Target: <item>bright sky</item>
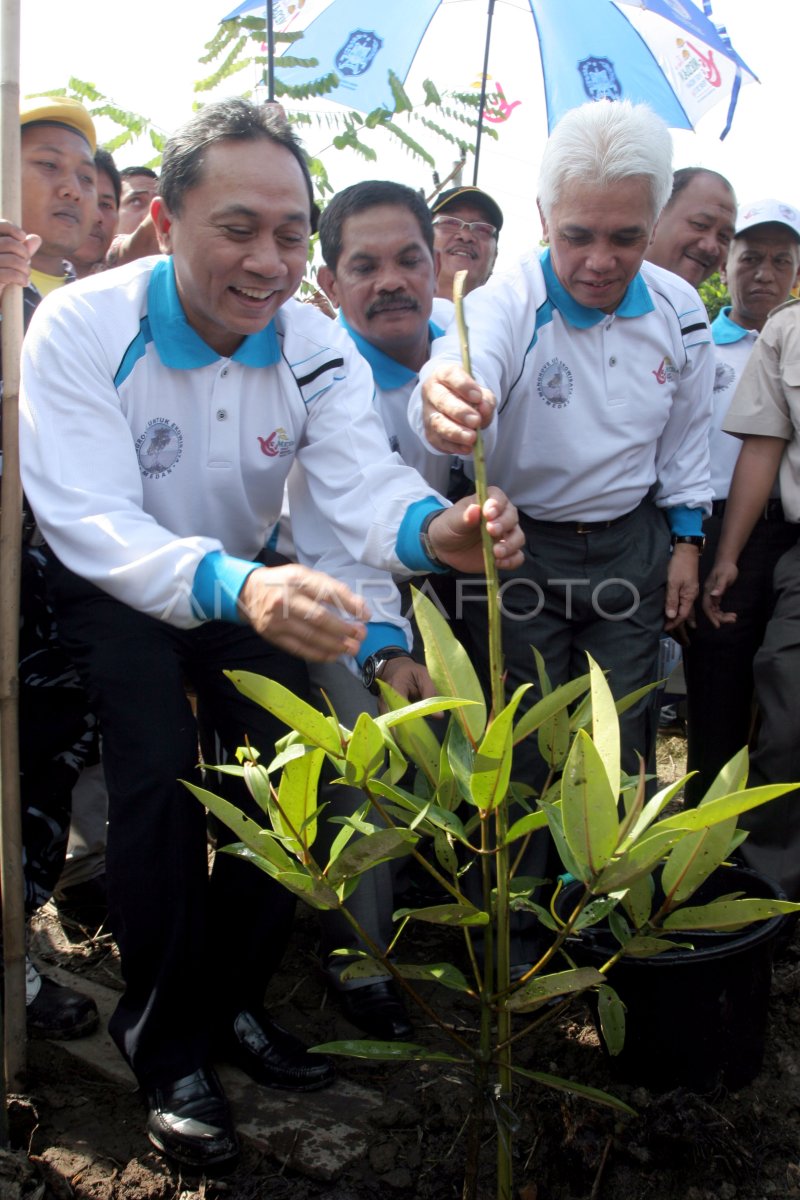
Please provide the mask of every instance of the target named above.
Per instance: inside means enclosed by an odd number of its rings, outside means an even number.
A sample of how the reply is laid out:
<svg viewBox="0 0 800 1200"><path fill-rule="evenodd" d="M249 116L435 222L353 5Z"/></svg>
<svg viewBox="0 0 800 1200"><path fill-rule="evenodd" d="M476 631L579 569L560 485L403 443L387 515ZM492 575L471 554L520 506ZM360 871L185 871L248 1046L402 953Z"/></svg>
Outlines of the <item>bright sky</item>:
<svg viewBox="0 0 800 1200"><path fill-rule="evenodd" d="M146 115L168 133L190 115L194 82L210 72L198 61L219 20L233 5L235 0L138 0L126 7L109 0L84 0L72 5L60 0L25 0L22 6L21 88L23 95L66 85L71 75L92 82L121 107ZM726 25L734 46L762 82L743 88L731 132L723 143L717 139L725 123L726 105L718 105L703 120L697 133L674 131L675 166L704 165L720 171L732 181L742 202L772 196L800 206L800 182L794 135L797 110L796 0L714 0L714 20ZM504 87L508 101L522 100L502 129L500 143L482 150L479 183L496 197L507 217L500 243L501 261L539 241L540 231L534 203L538 161L546 135L545 115L535 96L540 87L537 63L524 71L532 90L527 96L513 78L514 48L497 39L489 73ZM398 178L429 193L434 188L429 168L378 143L379 161L369 164L347 152L325 149L333 136L323 123L304 132L305 147L315 155L321 151L335 188L363 178ZM465 64L474 80L481 71L483 46L464 21L441 45L432 45L420 71L445 89L452 64ZM450 173L451 149L421 133L418 139L435 151L440 177ZM126 167L149 157L148 148L125 148L117 154L118 165ZM218 94L225 95L251 87L256 80L245 71ZM463 182L472 182L472 165L468 163ZM101 139L111 134L100 125Z"/></svg>

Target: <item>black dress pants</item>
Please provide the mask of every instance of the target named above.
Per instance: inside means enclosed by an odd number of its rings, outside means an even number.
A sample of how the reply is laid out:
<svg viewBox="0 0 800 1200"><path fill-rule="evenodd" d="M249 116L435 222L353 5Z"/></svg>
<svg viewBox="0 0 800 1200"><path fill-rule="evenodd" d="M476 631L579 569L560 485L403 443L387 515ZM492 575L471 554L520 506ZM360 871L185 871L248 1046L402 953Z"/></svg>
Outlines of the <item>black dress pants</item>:
<svg viewBox="0 0 800 1200"><path fill-rule="evenodd" d="M174 1080L207 1064L213 1029L243 1009L261 1006L266 984L288 941L294 905L292 895L251 864L218 852L209 879L205 809L179 780L203 782L199 768L197 724L186 689L193 688L204 737L213 730L227 759L248 740L269 763L277 740L287 729L270 714L240 694L223 674L224 669L241 669L268 676L306 698L308 691L306 664L276 649L247 628L214 620L191 629L179 629L129 608L52 561L48 578L63 640L81 676L100 724L109 804L107 871L111 927L120 951L125 990L110 1023L110 1033L145 1089ZM265 819L239 778L213 774L204 786L220 793L263 825ZM224 825L220 830L221 844L236 840Z"/></svg>

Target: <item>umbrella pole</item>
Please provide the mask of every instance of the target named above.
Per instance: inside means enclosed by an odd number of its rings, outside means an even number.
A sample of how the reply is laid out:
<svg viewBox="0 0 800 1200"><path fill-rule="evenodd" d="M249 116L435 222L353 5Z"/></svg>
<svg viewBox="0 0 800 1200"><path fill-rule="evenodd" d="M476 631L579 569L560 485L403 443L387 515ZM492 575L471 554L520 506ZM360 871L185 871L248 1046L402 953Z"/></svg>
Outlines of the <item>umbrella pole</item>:
<svg viewBox="0 0 800 1200"><path fill-rule="evenodd" d="M473 186L477 186L478 182L481 140L483 127L483 119L486 97L488 69L493 18L494 14L495 0L488 0L487 21L483 68L479 106L479 113L476 140L473 176Z"/></svg>
<svg viewBox="0 0 800 1200"><path fill-rule="evenodd" d="M25 968L25 935L19 771L18 709L18 655L22 495L19 470L18 433L19 368L23 329L22 290L9 284L2 295L3 427L3 460L0 517L0 883L2 890L4 981L4 1088L21 1090L26 1060ZM0 11L0 149L2 165L2 215L17 224L21 221L19 102L19 67L20 13L18 0L2 0ZM8 1143L5 1095L2 1096L1 1137Z"/></svg>
<svg viewBox="0 0 800 1200"><path fill-rule="evenodd" d="M268 62L267 67L268 89L268 102L273 102L275 98L274 77L275 42L274 37L273 8L273 0L266 0L266 22L267 40Z"/></svg>

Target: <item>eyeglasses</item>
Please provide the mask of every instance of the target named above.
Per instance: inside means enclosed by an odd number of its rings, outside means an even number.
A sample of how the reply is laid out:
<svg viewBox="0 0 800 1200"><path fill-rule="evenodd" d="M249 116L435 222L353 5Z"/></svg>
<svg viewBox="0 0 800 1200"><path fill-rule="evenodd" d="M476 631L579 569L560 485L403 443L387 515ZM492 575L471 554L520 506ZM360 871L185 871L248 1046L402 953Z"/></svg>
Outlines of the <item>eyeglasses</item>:
<svg viewBox="0 0 800 1200"><path fill-rule="evenodd" d="M453 216L443 216L435 218L432 225L445 233L454 234L467 229L481 239L487 240L496 236L498 231L494 225L483 221L465 221Z"/></svg>

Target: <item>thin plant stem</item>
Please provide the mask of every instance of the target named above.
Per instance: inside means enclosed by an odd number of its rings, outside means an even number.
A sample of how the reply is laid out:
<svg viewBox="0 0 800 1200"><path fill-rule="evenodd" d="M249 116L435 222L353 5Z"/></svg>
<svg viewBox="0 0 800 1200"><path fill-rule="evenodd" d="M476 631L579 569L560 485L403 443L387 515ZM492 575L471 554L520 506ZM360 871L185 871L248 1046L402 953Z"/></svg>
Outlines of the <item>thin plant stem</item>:
<svg viewBox="0 0 800 1200"><path fill-rule="evenodd" d="M496 954L496 990L505 994L510 987L510 937L508 823L507 797L503 797L493 811L494 822L496 889L496 946L493 956L492 938L487 939L483 982L491 981L493 973L492 965ZM505 705L503 662L499 602L499 582L491 539L482 520L482 547L487 590L488 631L492 717L497 717ZM497 1062L500 1099L507 1098L510 1104L512 1083L510 1037L511 1033L511 1015L503 1003L499 1005L496 1018L499 1052ZM497 1200L511 1200L513 1184L512 1171L512 1131L509 1122L502 1115L498 1118L497 1157ZM454 277L453 295L463 368L472 376L472 368L463 302L463 293L467 272L459 270ZM476 489L481 509L485 505L488 493L484 447L482 433L478 429L473 454ZM491 872L484 867L484 900L491 912ZM488 993L482 993L482 1012L490 1023ZM502 1102L498 1107L498 1114L507 1112Z"/></svg>

